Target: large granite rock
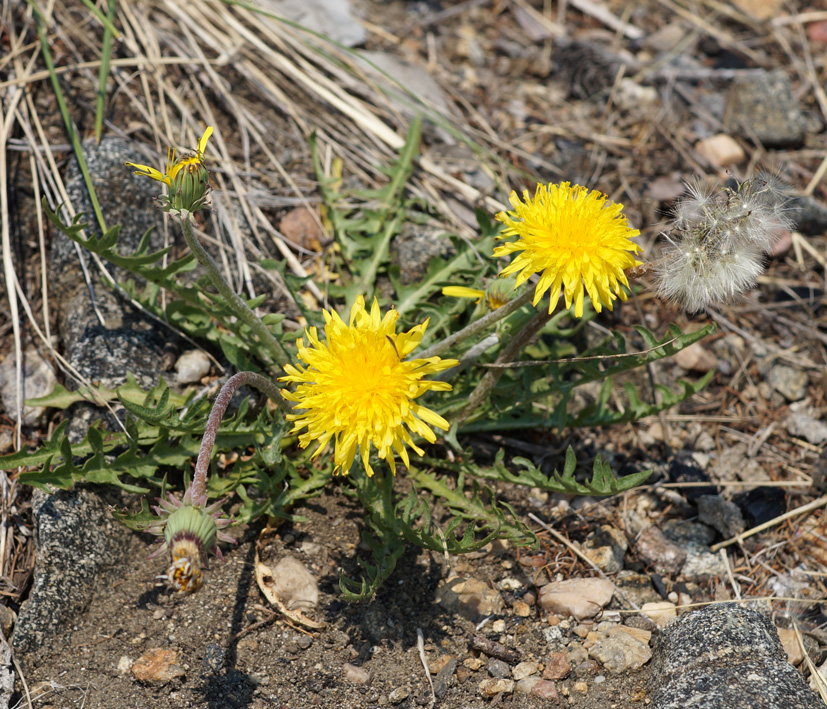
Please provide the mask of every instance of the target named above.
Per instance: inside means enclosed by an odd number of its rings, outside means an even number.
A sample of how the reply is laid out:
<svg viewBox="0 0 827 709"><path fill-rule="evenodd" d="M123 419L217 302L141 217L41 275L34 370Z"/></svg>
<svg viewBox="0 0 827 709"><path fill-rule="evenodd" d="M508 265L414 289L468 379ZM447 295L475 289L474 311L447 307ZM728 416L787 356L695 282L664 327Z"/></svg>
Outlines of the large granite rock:
<svg viewBox="0 0 827 709"><path fill-rule="evenodd" d="M825 704L808 686L800 672L789 663L772 622L766 616L735 604L718 604L685 614L665 628L654 649L649 685L653 709L807 709L824 709Z"/></svg>
<svg viewBox="0 0 827 709"><path fill-rule="evenodd" d="M13 651L20 657L41 647L55 633L67 628L73 617L85 610L97 583L106 570L122 562L130 533L115 521L108 509L97 494L87 489L79 488L69 491L59 491L51 496L36 490L33 500L33 511L37 557L33 586L26 601L21 608L12 641Z"/></svg>

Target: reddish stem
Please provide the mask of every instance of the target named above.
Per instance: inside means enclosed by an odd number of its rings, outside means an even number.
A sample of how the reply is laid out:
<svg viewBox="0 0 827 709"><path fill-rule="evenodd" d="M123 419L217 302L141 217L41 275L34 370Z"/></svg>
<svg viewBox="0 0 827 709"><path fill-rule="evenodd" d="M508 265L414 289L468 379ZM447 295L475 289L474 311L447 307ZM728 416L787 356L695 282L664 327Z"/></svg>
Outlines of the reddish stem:
<svg viewBox="0 0 827 709"><path fill-rule="evenodd" d="M190 488L190 494L193 505L206 507L207 501L206 486L210 460L218 430L221 422L230 402L238 389L244 385L250 385L260 390L277 403L281 405L283 401L278 387L268 379L256 373L244 371L231 376L222 387L215 401L207 422L195 468L194 476Z"/></svg>

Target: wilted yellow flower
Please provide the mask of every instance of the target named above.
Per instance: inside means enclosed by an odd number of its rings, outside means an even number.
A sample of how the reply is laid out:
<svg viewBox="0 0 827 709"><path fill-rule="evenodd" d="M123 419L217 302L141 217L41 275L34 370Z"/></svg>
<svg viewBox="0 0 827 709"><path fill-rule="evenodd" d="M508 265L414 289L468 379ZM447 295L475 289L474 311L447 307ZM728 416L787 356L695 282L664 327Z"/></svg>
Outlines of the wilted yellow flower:
<svg viewBox="0 0 827 709"><path fill-rule="evenodd" d="M411 433L432 443L437 439L430 426L446 430L450 427L443 417L413 401L427 391L449 391L452 385L444 382L422 380L425 376L438 373L457 365L457 360L442 360L438 357L405 360L419 345L428 324L428 320L403 333L396 333L397 311L391 310L382 317L376 299L368 313L363 296L359 296L350 313L349 325L337 313L325 311L325 341L320 340L316 328L312 327L305 331L308 344L301 337L297 342L298 356L307 367L285 365L287 375L279 380L297 384L295 392L283 391L284 398L295 402L302 413L287 415L295 422L293 432L308 429L298 437L300 446L305 449L312 441L319 441L313 457L317 457L333 438L335 446L334 473L347 474L358 451L367 474L374 474L368 460L372 444L381 458L387 461L395 474L394 450L409 467L408 446L420 455L424 452L413 442Z"/></svg>
<svg viewBox="0 0 827 709"><path fill-rule="evenodd" d="M134 174L145 176L168 185L170 194L162 200L165 208L193 212L205 206L209 190L208 173L203 161L207 143L213 132L213 127L208 126L199 141L195 153L176 159L174 148L168 147L166 168L164 173L150 166L127 162L126 165L137 169Z"/></svg>
<svg viewBox="0 0 827 709"><path fill-rule="evenodd" d="M582 317L584 294L588 295L596 311L601 312L603 304L611 310L615 298L626 300L627 294L621 286L629 286L624 270L640 265L633 254L643 249L630 240L640 232L629 227L621 205L608 202L605 194L565 182L560 184L538 185L533 200L525 189L522 202L515 191L509 196L513 211L498 213L495 218L507 226L498 239L517 236L518 240L495 247L494 256L499 257L522 251L500 274L507 275L518 273L516 288L537 272L540 276L535 288L533 303L537 304L546 291L550 290L549 313L555 309L562 285L567 309L574 301L576 317Z"/></svg>

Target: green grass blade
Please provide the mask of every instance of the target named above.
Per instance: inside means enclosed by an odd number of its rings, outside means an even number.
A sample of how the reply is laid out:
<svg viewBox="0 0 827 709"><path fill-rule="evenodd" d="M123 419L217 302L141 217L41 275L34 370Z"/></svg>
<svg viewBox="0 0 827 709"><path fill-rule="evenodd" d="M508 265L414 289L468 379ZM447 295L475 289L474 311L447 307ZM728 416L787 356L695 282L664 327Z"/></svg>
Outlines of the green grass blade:
<svg viewBox="0 0 827 709"><path fill-rule="evenodd" d="M116 38L120 38L120 34L113 24L114 15L113 8L113 3L110 4L108 16L104 16L91 0L81 0L87 8L101 23L104 27L106 31Z"/></svg>
<svg viewBox="0 0 827 709"><path fill-rule="evenodd" d="M44 59L48 71L58 107L62 117L80 169L89 194L91 203L101 230L106 231L105 222L81 147L80 141L59 83L49 46L45 26L45 19L35 0L27 0L28 4L33 10Z"/></svg>

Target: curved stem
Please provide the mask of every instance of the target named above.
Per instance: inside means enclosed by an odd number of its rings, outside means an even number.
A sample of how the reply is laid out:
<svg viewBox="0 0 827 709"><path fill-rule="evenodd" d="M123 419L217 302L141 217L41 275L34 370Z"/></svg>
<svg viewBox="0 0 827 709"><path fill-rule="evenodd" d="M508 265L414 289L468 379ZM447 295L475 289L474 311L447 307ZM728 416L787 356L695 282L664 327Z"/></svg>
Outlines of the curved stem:
<svg viewBox="0 0 827 709"><path fill-rule="evenodd" d="M236 391L243 385L250 385L260 390L281 407L284 403L279 388L268 379L256 373L247 371L235 374L226 381L215 400L207 422L195 468L193 479L190 488L192 502L196 505L205 506L207 501L206 486L210 460L218 430L222 419Z"/></svg>
<svg viewBox="0 0 827 709"><path fill-rule="evenodd" d="M534 315L514 337L504 349L496 360L497 364L515 361L521 351L550 319L552 315L545 311L540 311ZM491 368L485 374L469 398L468 403L457 415L455 419L455 425L460 425L468 415L477 410L490 393L504 371L504 368Z"/></svg>
<svg viewBox="0 0 827 709"><path fill-rule="evenodd" d="M474 336L488 328L495 323L507 317L531 300L533 290L529 288L516 298L500 308L494 310L457 332L416 355L417 358L426 358L440 355L449 350L456 344Z"/></svg>
<svg viewBox="0 0 827 709"><path fill-rule="evenodd" d="M221 274L218 266L194 235L189 219L185 217L181 220L183 233L187 244L201 265L205 268L210 279L221 295L239 318L256 334L262 345L266 347L273 359L282 367L290 361L284 348L261 320L249 307L244 301L227 283Z"/></svg>

